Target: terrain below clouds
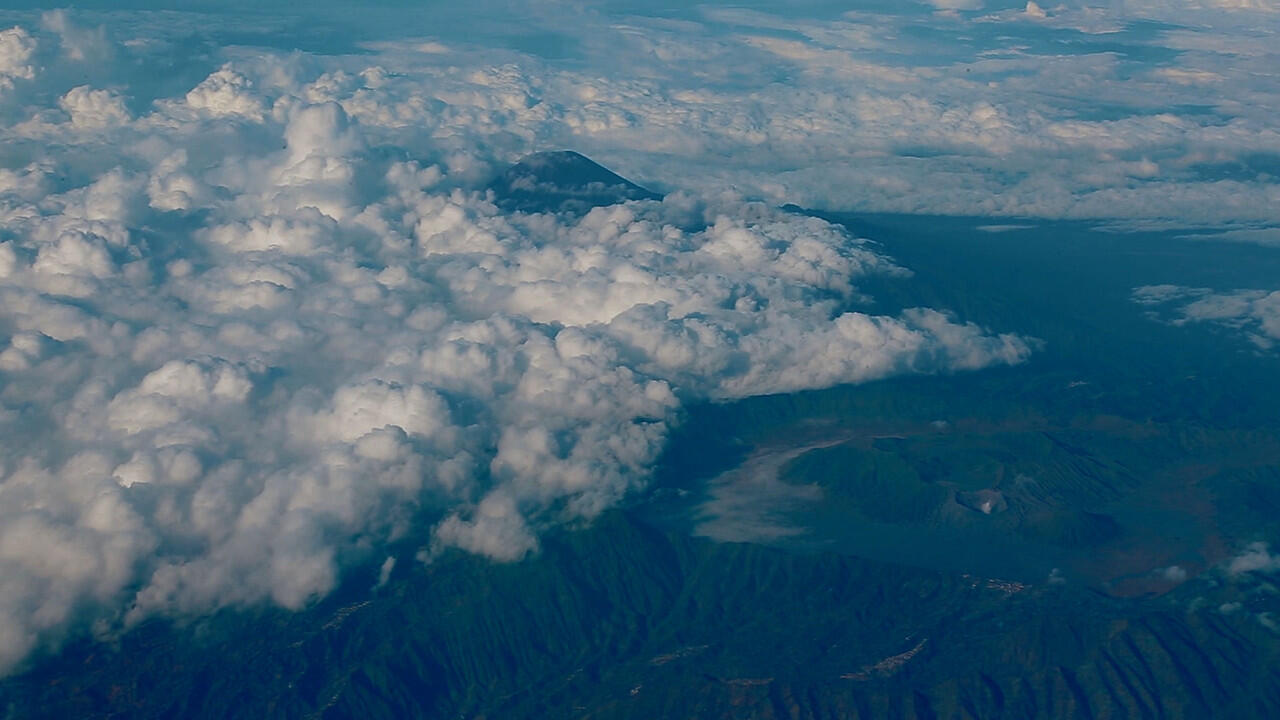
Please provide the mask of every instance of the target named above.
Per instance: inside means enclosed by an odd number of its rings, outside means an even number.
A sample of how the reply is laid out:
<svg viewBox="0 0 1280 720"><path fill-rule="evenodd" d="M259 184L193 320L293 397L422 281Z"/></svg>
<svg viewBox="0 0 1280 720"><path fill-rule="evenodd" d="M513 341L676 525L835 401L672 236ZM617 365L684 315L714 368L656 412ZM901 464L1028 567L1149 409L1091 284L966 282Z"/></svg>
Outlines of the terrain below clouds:
<svg viewBox="0 0 1280 720"><path fill-rule="evenodd" d="M0 669L0 707L214 716L220 706L359 717L421 713L676 715L747 706L756 717L954 713L1170 715L1277 707L1271 548L1277 546L1273 411L1280 141L1271 4L1122 2L1108 7L960 2L769 7L484 2L464 5L375 3L359 13L323 2L303 14L246 4L0 11ZM777 668L821 668L820 684ZM972 656L978 674L947 674Z"/></svg>
<svg viewBox="0 0 1280 720"><path fill-rule="evenodd" d="M884 381L718 402L685 401L644 486L590 521L538 529L538 553L505 564L438 543L426 564L414 562L429 527L379 546L381 553L345 568L332 591L295 611L273 606L225 609L179 620L154 613L104 644L83 635L0 683L0 696L25 716L220 717L278 712L329 717L547 716L923 717L965 714L983 718L1077 716L1270 717L1280 701L1280 678L1275 671L1280 492L1273 390L1274 359L1236 336L1215 344L1213 326L1151 322L1148 308L1133 301L1133 282L1195 288L1224 272L1241 288L1275 276L1280 258L1257 246L1233 246L1233 252L1166 234L1124 236L1072 224L1042 224L992 233L977 219L844 216L843 223L871 235L916 273L862 276L886 316L921 296L1005 323L1032 322L1046 341L1027 363L977 373L905 374ZM508 547L502 520L520 508L498 504L457 522L485 523L494 548ZM391 444L378 432L356 442L371 454Z"/></svg>
<svg viewBox="0 0 1280 720"><path fill-rule="evenodd" d="M266 602L299 610L339 585L345 567L379 560L384 544L417 536L425 560L457 547L498 560L517 560L536 550L545 527L595 517L644 485L686 404L873 380L902 373L939 373L1021 363L1033 344L924 307L876 315L857 285L866 278L909 274L869 243L826 221L727 196L656 195L573 153L543 153L517 164L486 190L492 172L431 137L373 122L385 70L325 71L305 82L306 67L266 55L248 75L227 65L176 96L131 108L127 84L52 93L47 107L10 105L5 112L29 116L10 131L46 154L0 175L1 424L7 443L0 469L0 665L12 670L33 652L87 631L106 635L157 614L185 617ZM54 64L88 61L40 52L41 43L60 42L63 51L130 53L60 14L45 17L43 32L11 31L5 41L17 56ZM41 95L14 85L15 102L40 102ZM50 68L8 74L38 84Z"/></svg>

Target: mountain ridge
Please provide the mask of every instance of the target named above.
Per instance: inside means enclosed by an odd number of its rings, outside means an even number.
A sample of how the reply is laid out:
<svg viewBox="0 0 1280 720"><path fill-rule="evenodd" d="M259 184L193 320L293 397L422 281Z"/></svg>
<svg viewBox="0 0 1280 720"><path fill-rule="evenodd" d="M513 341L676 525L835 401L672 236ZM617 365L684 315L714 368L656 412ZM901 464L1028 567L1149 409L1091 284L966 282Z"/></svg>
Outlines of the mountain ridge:
<svg viewBox="0 0 1280 720"><path fill-rule="evenodd" d="M563 212L573 214L583 214L594 208L636 200L659 200L661 195L630 181L574 150L536 152L524 157L509 167L489 185L499 207L510 212Z"/></svg>

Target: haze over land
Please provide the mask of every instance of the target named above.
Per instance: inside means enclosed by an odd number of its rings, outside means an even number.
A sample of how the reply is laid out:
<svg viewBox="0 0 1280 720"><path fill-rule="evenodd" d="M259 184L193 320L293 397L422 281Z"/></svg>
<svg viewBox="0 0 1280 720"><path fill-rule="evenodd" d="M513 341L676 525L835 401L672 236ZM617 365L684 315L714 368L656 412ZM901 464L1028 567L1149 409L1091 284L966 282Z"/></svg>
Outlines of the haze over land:
<svg viewBox="0 0 1280 720"><path fill-rule="evenodd" d="M288 11L252 4L85 3L71 10L0 9L0 438L0 674L13 673L84 638L114 639L155 618L189 620L230 608L313 609L355 573L380 568L377 585L459 550L501 563L537 557L545 534L584 526L642 495L697 407L901 377L1041 372L1064 388L1088 347L1111 349L1124 388L1148 362L1167 384L1214 331L1218 379L1235 363L1264 379L1280 336L1280 279L1268 274L1280 231L1280 86L1275 75L1280 6L1264 0L1040 5L939 0L930 4L760 3L378 3L357 13L336 4ZM918 503L923 523L962 506L1050 544L1160 525L1122 500L1141 482L1079 468L1124 456L1106 443L1140 437L1169 452L1168 471L1199 446L1179 433L1194 422L1221 448L1249 448L1232 468L1267 474L1270 430L1244 440L1211 433L1238 416L1207 401L1152 430L1141 410L1114 426L1122 401L1098 410L1086 402L1037 425L1005 407L961 409L1009 434L980 446L1001 457L1030 442L1068 488L997 489L983 479L902 470L887 497ZM1222 547L1186 551L1222 577L1267 576L1279 568L1261 524L1208 536ZM713 477L750 477L784 499L777 474L829 456L829 436L774 451L761 438L745 468L713 468ZM912 244L910 228L858 218L871 213L964 216L952 243ZM977 462L944 442L857 448L884 463ZM1067 428L1098 443L1070 459L1021 435ZM848 516L893 525L908 508L855 501ZM994 247L1043 273L1082 278L1073 289L966 248ZM1148 561L1149 542L1112 547L1126 573ZM727 541L760 539L711 518L699 533ZM1154 360L1125 342L1145 333L1174 349ZM997 375L1039 402L1051 395L1023 375ZM704 507L752 507L728 486ZM1172 561L1150 569L1177 586L1189 572ZM1091 227L1146 243L1118 252ZM946 528L978 522L967 515L946 515ZM771 518L760 532L792 536ZM992 479L1017 480L1008 463Z"/></svg>

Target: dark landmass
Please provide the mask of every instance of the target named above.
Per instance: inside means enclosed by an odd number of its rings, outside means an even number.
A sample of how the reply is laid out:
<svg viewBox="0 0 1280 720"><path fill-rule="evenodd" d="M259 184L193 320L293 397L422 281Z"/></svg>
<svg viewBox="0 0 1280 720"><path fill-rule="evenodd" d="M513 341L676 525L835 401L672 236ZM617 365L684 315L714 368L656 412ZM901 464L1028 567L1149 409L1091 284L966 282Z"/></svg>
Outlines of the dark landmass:
<svg viewBox="0 0 1280 720"><path fill-rule="evenodd" d="M535 560L509 566L458 555L410 568L376 593L349 588L306 612L225 613L183 629L156 622L128 634L113 648L84 643L3 688L13 717L354 718L858 718L1269 717L1280 711L1280 648L1270 632L1241 614L1193 612L1164 601L1121 601L1067 585L1022 583L927 571L829 554L792 553L748 544L721 544L660 532L627 512L612 512L585 531L552 534Z"/></svg>
<svg viewBox="0 0 1280 720"><path fill-rule="evenodd" d="M508 211L535 212L562 212L582 214L595 207L609 206L630 200L649 200L662 199L660 195L629 181L576 152L570 151L550 151L531 154L510 167L490 186L500 207Z"/></svg>

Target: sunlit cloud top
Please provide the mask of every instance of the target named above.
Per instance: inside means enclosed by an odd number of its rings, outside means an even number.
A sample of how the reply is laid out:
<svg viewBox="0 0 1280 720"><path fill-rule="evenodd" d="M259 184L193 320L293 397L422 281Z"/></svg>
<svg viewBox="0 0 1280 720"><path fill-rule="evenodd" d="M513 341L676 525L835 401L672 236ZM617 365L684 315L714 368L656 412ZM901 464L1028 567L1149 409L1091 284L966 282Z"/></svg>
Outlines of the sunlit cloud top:
<svg viewBox="0 0 1280 720"><path fill-rule="evenodd" d="M0 673L77 631L108 634L145 618L266 602L296 609L333 590L351 564L383 562L388 544L415 537L425 561L449 547L510 561L536 551L545 526L593 518L643 485L688 405L861 382L898 374L960 372L1020 363L1034 357L1035 339L936 307L883 315L858 286L910 274L871 241L779 206L993 216L1038 216L1213 227L1238 239L1272 237L1280 202L1271 3L1121 3L1103 8L956 2L911 5L800 3L781 15L769 4L656 8L650 3L477 2L425 8L397 3L308 7L305 15L242 3L157 5L90 3L78 11L0 11L0 438ZM574 148L655 192L585 212L536 213L502 204L488 188L504 167L534 151Z"/></svg>

